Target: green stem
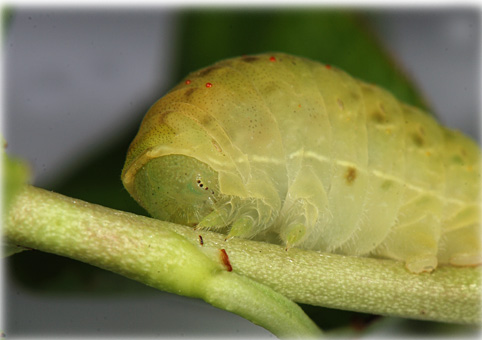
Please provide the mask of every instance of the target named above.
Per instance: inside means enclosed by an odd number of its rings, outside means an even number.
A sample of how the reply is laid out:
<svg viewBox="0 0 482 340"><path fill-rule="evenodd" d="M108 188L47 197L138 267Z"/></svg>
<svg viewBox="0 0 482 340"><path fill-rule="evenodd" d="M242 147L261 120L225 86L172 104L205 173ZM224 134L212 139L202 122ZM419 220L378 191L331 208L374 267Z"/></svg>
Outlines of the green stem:
<svg viewBox="0 0 482 340"><path fill-rule="evenodd" d="M232 271L227 271L227 267L220 255L220 249L206 248L200 245L198 240L192 242L169 228L163 227L165 223L132 214L106 208L33 187L26 187L16 198L9 210L3 232L7 243L28 247L76 259L120 274L161 290L196 298L201 298L215 306L235 313L267 329L277 336L286 337L317 336L321 334L319 329L306 315L298 305L272 289Z"/></svg>
<svg viewBox="0 0 482 340"><path fill-rule="evenodd" d="M378 314L459 323L481 323L481 268L440 267L432 273L412 274L406 271L402 263L389 260L345 256L293 249L286 251L281 246L235 238L225 241L225 235L211 232L200 232L187 227L109 209L30 187L21 194L12 209L4 232L9 242L78 259L138 280L161 289L189 296L199 296L214 305L229 310L234 296L224 296L215 289L226 290L223 276L238 273L239 283L249 278L268 286L292 300L308 304ZM219 249L225 249L234 272L222 270L199 257L200 252L218 266L223 267L219 259ZM195 281L176 290L171 288L179 279ZM194 259L185 242L197 251ZM166 271L156 276L155 271L167 267ZM204 246L199 245L199 234L203 239ZM247 317L237 307L238 311L232 311ZM210 270L214 271L216 275L205 274ZM182 260L169 264L178 257ZM192 291L197 284L202 288ZM244 291L255 289L257 284ZM165 238L171 242L167 247ZM278 310L281 318L284 311Z"/></svg>

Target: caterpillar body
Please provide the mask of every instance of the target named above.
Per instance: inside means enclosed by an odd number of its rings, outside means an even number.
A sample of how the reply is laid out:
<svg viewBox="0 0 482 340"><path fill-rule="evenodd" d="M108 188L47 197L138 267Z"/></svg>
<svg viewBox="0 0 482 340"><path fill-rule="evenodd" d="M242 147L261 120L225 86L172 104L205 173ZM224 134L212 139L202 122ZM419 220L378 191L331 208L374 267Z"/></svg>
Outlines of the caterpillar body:
<svg viewBox="0 0 482 340"><path fill-rule="evenodd" d="M302 58L280 53L274 53L228 59L191 74L150 108L128 152L122 176L126 189L153 217L178 223L226 232L229 237L245 237L295 247L356 256L381 257L404 261L408 270L415 273L434 270L438 264L470 266L482 263L480 220L480 149L472 140L460 133L441 126L427 113L400 102L385 90L355 79L340 69Z"/></svg>

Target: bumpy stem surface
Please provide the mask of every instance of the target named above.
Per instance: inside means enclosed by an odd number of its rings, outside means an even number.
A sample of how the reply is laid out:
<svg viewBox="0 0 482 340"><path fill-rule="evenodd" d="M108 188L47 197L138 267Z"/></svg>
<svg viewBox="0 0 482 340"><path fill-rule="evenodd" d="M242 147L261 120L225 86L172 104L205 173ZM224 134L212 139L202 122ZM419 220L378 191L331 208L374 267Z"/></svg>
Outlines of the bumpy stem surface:
<svg viewBox="0 0 482 340"><path fill-rule="evenodd" d="M9 211L3 231L7 242L69 257L113 271L159 289L183 295L201 298L216 306L236 313L266 328L279 336L302 336L318 334L318 329L291 300L314 305L386 315L460 323L481 323L481 268L440 267L430 274L410 274L400 262L368 258L350 257L296 249L287 250L281 246L235 238L225 241L226 235L204 231L200 232L187 227L110 209L28 186L17 198ZM221 249L225 250L227 257L222 255ZM202 235L203 245L199 243Z"/></svg>
<svg viewBox="0 0 482 340"><path fill-rule="evenodd" d="M175 232L167 223L107 208L36 188L28 186L16 197L15 203L10 207L4 226L4 241L11 244L24 246L76 259L120 274L164 291L202 299L214 306L233 312L265 328L280 337L316 337L322 333L297 304L267 286L229 270L229 258L223 258L221 249L205 248L199 244L199 237L193 242Z"/></svg>

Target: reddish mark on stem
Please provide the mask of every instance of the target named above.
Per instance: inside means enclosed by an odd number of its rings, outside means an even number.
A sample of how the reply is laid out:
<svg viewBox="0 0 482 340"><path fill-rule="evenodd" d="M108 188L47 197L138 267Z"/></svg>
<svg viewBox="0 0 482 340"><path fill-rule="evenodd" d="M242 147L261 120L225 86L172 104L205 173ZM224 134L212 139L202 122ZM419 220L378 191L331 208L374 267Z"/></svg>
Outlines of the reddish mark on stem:
<svg viewBox="0 0 482 340"><path fill-rule="evenodd" d="M206 87L209 88L213 86L212 83L208 83L210 82L206 83Z"/></svg>
<svg viewBox="0 0 482 340"><path fill-rule="evenodd" d="M189 79L185 81L185 84L189 85L191 82L191 80Z"/></svg>
<svg viewBox="0 0 482 340"><path fill-rule="evenodd" d="M226 249L220 249L220 255L221 259L227 270L228 271L232 271L232 267L230 263L229 258L225 250Z"/></svg>
<svg viewBox="0 0 482 340"><path fill-rule="evenodd" d="M272 56L268 59L272 62L275 62L276 60L277 59L273 56Z"/></svg>

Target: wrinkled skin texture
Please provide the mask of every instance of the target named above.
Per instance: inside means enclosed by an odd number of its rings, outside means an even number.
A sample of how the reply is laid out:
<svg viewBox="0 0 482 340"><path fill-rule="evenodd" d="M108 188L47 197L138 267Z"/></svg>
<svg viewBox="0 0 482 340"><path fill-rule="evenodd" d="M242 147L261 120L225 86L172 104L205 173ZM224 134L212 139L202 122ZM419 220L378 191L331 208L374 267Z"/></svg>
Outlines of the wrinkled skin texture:
<svg viewBox="0 0 482 340"><path fill-rule="evenodd" d="M378 256L404 261L411 272L432 271L439 264L469 266L481 264L480 224L480 148L468 137L439 125L429 114L400 102L385 90L355 79L335 67L280 53L274 53L225 60L191 74L150 108L129 150L122 174L123 183L132 196L154 217L179 223L227 232L229 237L253 238L295 247L360 256Z"/></svg>

